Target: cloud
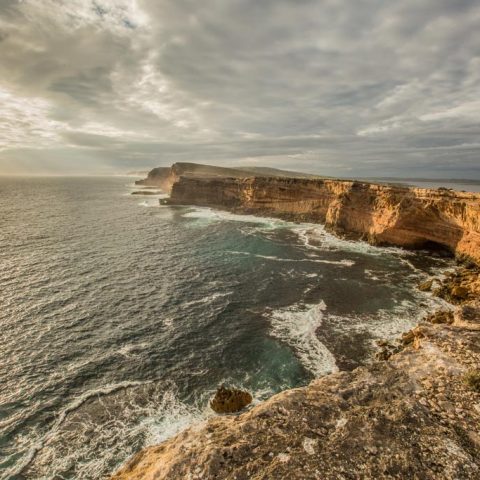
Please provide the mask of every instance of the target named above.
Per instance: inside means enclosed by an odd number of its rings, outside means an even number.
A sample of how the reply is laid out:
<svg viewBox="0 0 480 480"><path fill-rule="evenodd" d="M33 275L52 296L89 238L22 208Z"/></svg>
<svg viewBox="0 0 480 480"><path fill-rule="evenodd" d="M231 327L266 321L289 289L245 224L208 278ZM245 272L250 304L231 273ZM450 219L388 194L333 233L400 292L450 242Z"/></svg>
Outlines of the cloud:
<svg viewBox="0 0 480 480"><path fill-rule="evenodd" d="M435 121L447 119L463 119L467 121L480 122L480 100L476 100L468 103L465 103L448 109L426 114L420 116L420 120L428 122L429 121Z"/></svg>
<svg viewBox="0 0 480 480"><path fill-rule="evenodd" d="M55 144L58 139L58 131L62 129L62 124L49 118L49 111L51 107L48 101L38 97L23 97L13 94L9 91L4 89L0 89L0 151L7 148L21 147L27 145L33 148L45 148L50 145Z"/></svg>
<svg viewBox="0 0 480 480"><path fill-rule="evenodd" d="M31 171L122 171L188 160L228 165L251 163L270 165L341 176L400 175L480 177L479 147L480 27L480 6L476 0L436 0L389 2L382 0L295 0L69 0L3 0L0 11L0 173L15 162ZM47 158L57 159L46 167Z"/></svg>

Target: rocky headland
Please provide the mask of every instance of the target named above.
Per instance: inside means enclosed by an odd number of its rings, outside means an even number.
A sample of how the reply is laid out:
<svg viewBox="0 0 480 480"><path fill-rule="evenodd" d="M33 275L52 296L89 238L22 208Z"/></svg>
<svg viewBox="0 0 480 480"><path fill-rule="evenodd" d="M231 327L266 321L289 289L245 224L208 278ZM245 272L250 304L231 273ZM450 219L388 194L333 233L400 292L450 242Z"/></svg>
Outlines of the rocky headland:
<svg viewBox="0 0 480 480"><path fill-rule="evenodd" d="M240 179L248 177L295 178L322 178L314 175L265 167L244 167L230 168L199 164L193 163L180 162L174 164L170 167L158 167L151 170L145 179L136 181L135 184L139 186L154 187L160 187L165 193L170 193L174 184L178 182L181 178L212 179L220 179L233 178Z"/></svg>
<svg viewBox="0 0 480 480"><path fill-rule="evenodd" d="M443 248L460 257L480 263L480 193L459 192L443 188L437 189L412 188L390 184L380 184L358 181L323 178L310 175L271 169L234 169L195 164L178 163L169 168L158 168L151 171L146 179L139 181L138 185L157 186L170 194L169 204L207 206L242 213L280 217L288 220L321 223L336 234L381 245L393 245L408 248Z"/></svg>
<svg viewBox="0 0 480 480"><path fill-rule="evenodd" d="M321 223L337 234L382 245L394 245L409 248L444 248L460 257L480 262L480 194L457 192L439 189L424 189L341 180L276 178L272 177L228 178L207 178L182 177L172 185L170 203L200 205L226 209L236 212L279 217L290 220Z"/></svg>
<svg viewBox="0 0 480 480"><path fill-rule="evenodd" d="M444 310L432 313L413 329L394 342L380 342L377 356L368 365L316 379L306 387L285 391L243 413L217 416L202 424L193 426L163 444L142 450L113 476L113 480L212 479L390 479L480 479L480 269L480 195L442 190L409 188L352 181L314 178L209 176L180 175L168 188L171 192L170 203L209 206L237 212L276 216L293 220L323 223L338 234L382 244L389 244L412 248L444 248L464 262L446 278L433 278L417 287L444 298L450 304Z"/></svg>

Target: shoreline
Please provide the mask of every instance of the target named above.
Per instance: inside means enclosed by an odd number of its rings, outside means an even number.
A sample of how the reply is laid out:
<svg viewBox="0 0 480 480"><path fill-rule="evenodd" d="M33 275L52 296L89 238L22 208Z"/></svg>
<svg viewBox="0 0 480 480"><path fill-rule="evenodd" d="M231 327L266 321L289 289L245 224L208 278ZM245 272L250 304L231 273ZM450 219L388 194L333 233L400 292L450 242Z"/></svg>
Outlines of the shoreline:
<svg viewBox="0 0 480 480"><path fill-rule="evenodd" d="M323 186L332 180L248 178L199 178L179 175L177 166L171 197L165 204L213 208L234 213L269 217L298 222L307 221L320 224L340 238L408 249L429 245L429 235L436 239L436 227L446 234L454 227L459 245L462 236L467 235L468 241L460 251L450 248L458 261L455 270L437 283L419 286L424 291L428 290L451 304L451 309L434 311L394 342L380 342L376 361L352 370L329 374L314 380L307 386L281 392L247 411L233 416L217 416L200 425L194 425L159 445L141 450L112 476L112 480L212 479L287 478L297 479L378 478L395 478L468 479L480 474L480 387L475 382L480 373L480 278L478 251L480 236L477 223L480 195L438 191L432 198L431 190L377 185L348 182L350 187L324 193ZM423 207L430 213L424 218L434 225L432 232L417 234L409 220L409 212L423 218ZM317 184L322 186L316 197L308 196L305 202L296 190L298 184L310 187ZM453 224L438 223L440 207ZM393 234L383 227L395 228L399 221L408 223ZM373 214L369 221L356 221L366 212ZM454 223L472 217L465 224L466 231ZM471 201L469 214L464 199ZM432 247L440 246L441 242L432 241ZM169 178L162 178L163 185L168 185ZM381 197L370 200L372 192ZM408 208L400 215L406 201Z"/></svg>
<svg viewBox="0 0 480 480"><path fill-rule="evenodd" d="M112 480L243 478L358 478L359 474L371 478L407 478L414 474L433 479L473 478L480 473L480 393L468 386L466 376L480 366L480 302L476 291L480 284L479 268L459 267L442 282L443 294L447 295L460 285L461 272L470 271L471 297L455 300L454 311L445 317L438 313L425 319L395 342L385 342L379 346L376 361L352 370L329 374L314 380L308 386L283 391L245 412L232 416L216 416L198 425L193 425L161 444L141 450L112 476Z"/></svg>
<svg viewBox="0 0 480 480"><path fill-rule="evenodd" d="M168 179L171 195L163 204L174 205L193 205L217 208L235 213L268 216L290 221L318 223L337 236L353 240L364 240L371 244L379 246L396 246L408 249L446 249L458 258L471 259L476 263L480 263L480 228L478 221L480 214L480 194L392 186L352 181L286 178L251 177L247 178L220 178L198 177L190 175L181 176L177 175Z"/></svg>

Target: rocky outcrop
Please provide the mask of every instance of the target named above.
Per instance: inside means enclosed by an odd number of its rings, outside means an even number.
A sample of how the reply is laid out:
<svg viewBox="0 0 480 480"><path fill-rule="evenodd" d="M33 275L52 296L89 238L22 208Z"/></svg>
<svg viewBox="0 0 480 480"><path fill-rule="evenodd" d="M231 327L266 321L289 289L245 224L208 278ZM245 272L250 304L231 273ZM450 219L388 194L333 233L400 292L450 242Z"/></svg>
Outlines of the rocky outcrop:
<svg viewBox="0 0 480 480"><path fill-rule="evenodd" d="M439 287L433 289L434 293L438 296L454 304L460 304L466 301L480 298L480 268L473 265L467 265L469 266L460 268L449 274Z"/></svg>
<svg viewBox="0 0 480 480"><path fill-rule="evenodd" d="M452 324L423 323L402 337L387 361L378 361L350 372L335 373L314 381L306 387L283 392L241 415L215 417L205 424L191 428L160 445L145 449L133 458L111 480L242 479L357 479L401 479L405 478L463 480L480 478L480 329L480 303L470 302L457 308Z"/></svg>
<svg viewBox="0 0 480 480"><path fill-rule="evenodd" d="M480 194L459 192L443 189L425 189L376 184L354 181L319 179L254 177L250 178L215 178L188 176L180 176L172 185L170 203L209 206L245 213L282 217L290 220L322 223L338 234L369 241L376 244L396 245L408 248L442 247L462 257L468 257L480 263Z"/></svg>
<svg viewBox="0 0 480 480"><path fill-rule="evenodd" d="M247 174L243 171L227 168L191 163L176 163L169 167L159 167L150 171L146 179L134 182L138 185L151 186L156 186L168 193L171 191L173 185L180 180L181 177L204 178L244 178Z"/></svg>
<svg viewBox="0 0 480 480"><path fill-rule="evenodd" d="M210 402L210 406L215 412L220 414L225 413L235 413L242 410L251 403L253 399L250 393L234 388L228 388L224 386L218 387L218 389L214 397Z"/></svg>

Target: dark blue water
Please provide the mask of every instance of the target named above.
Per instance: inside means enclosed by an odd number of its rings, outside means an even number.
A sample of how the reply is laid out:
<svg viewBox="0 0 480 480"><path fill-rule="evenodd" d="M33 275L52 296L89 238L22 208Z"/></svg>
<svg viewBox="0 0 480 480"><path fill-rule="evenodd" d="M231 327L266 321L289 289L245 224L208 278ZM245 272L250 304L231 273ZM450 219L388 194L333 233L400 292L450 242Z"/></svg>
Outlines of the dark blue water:
<svg viewBox="0 0 480 480"><path fill-rule="evenodd" d="M257 402L283 389L306 384L315 376L339 369L351 369L369 360L375 339L394 336L415 323L436 300L416 290L413 286L433 272L449 267L448 260L336 239L316 225L286 223L279 220L244 217L198 208L159 206L158 197L131 196L127 178L0 178L0 478L57 478L90 479L104 478L141 447L160 441L210 414L207 400L223 381L252 391Z"/></svg>

